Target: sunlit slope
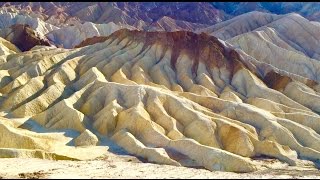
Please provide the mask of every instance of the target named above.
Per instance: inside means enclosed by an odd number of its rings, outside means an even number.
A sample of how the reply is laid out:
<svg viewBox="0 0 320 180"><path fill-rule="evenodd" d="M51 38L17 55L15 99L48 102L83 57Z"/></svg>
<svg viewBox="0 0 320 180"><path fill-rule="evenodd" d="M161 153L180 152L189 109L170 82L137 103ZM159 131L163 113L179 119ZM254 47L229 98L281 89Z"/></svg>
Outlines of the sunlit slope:
<svg viewBox="0 0 320 180"><path fill-rule="evenodd" d="M316 82L250 59L216 38L205 34L196 34L189 32L153 32L131 31L122 29L112 33L104 42L71 50L48 47L38 47L23 53L5 54L1 56L0 75L1 109L6 118L1 119L0 152L5 151L8 157L37 157L59 159L55 156L79 159L86 157L88 152L78 146L88 146L98 149L91 156L98 154L107 146L106 141L112 141L129 153L146 159L150 162L180 166L201 166L210 170L245 172L255 171L259 164L251 158L264 155L295 165L296 158L307 159L315 162L320 160L320 105L319 86ZM50 155L41 156L29 152L36 150ZM75 153L70 154L70 149L75 149Z"/></svg>
<svg viewBox="0 0 320 180"><path fill-rule="evenodd" d="M236 17L230 20L222 22L210 27L201 30L200 32L205 32L218 38L223 40L244 51L245 53L259 61L269 64L282 70L302 76L319 82L320 56L320 51L319 47L320 41L320 29L316 22L310 21L295 13L292 13L284 15L278 15L254 11Z"/></svg>

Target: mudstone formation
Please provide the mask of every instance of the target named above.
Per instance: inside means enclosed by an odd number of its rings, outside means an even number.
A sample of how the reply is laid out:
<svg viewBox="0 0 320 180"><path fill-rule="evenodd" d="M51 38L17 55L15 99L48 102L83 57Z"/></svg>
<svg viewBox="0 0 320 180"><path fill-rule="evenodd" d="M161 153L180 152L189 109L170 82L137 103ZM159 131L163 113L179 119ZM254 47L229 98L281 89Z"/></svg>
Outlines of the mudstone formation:
<svg viewBox="0 0 320 180"><path fill-rule="evenodd" d="M201 167L213 171L251 172L257 170L262 164L253 159L265 156L278 159L292 166L296 165L298 159L310 160L316 164L320 162L320 121L319 48L320 38L319 23L308 20L297 14L276 15L254 11L214 25L203 26L191 21L179 20L166 16L154 22L155 31L143 31L134 24L118 24L114 22L99 24L88 22L67 26L53 25L29 12L24 14L2 10L0 14L1 25L0 34L0 158L31 157L59 160L83 160L101 157L107 152L124 152L144 159L149 162L176 166Z"/></svg>

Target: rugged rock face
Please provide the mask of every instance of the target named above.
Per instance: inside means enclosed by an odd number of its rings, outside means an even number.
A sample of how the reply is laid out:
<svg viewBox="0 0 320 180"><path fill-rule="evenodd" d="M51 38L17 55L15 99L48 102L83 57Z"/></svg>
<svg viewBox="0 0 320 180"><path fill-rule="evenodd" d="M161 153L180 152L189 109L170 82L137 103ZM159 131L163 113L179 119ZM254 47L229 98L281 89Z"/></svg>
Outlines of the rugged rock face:
<svg viewBox="0 0 320 180"><path fill-rule="evenodd" d="M127 25L128 23L124 22L115 24L114 22L110 22L105 24L95 24L91 22L80 23L80 21L76 23L71 23L68 27L68 24L59 24L55 26L51 24L56 24L49 21L48 18L36 15L29 13L19 11L15 9L1 8L0 11L0 20L3 22L0 26L3 29L7 29L2 33L2 37L6 37L10 32L10 26L17 24L28 25L28 27L35 31L41 39L48 39L56 46L66 48L73 48L78 45L83 41L89 38L97 36L107 36L117 30L125 28L128 29L137 29L151 31L166 31L189 30L191 31L202 28L207 27L207 25L196 23L191 23L186 21L176 20L165 16L157 21L155 22L145 22L141 20L135 22L133 26Z"/></svg>
<svg viewBox="0 0 320 180"><path fill-rule="evenodd" d="M17 47L8 41L0 37L0 45L1 43L0 50L0 55L4 55L13 54L21 52Z"/></svg>
<svg viewBox="0 0 320 180"><path fill-rule="evenodd" d="M164 31L169 32L182 30L189 31L195 31L199 29L207 27L208 25L196 23L191 23L186 21L176 20L166 16L163 17L154 23L151 24L145 28L146 30L151 31Z"/></svg>
<svg viewBox="0 0 320 180"><path fill-rule="evenodd" d="M234 44L231 38L235 38L238 35L258 30L263 31L271 31L265 33L269 36L280 36L278 37L273 37L281 47L290 46L314 59L317 57L319 52L312 54L309 52L304 52L305 47L300 47L300 45L306 46L307 43L303 42L302 38L295 38L302 35L296 33L292 29L298 28L298 32L303 32L303 34L308 34L308 29L312 29L311 34L308 40L315 35L319 26L319 22L310 22L306 20L300 20L297 14L283 15L279 15L263 13L257 11L266 11L280 9L276 14L282 14L285 12L294 12L302 14L310 9L315 11L312 16L317 16L316 10L319 6L313 3L302 4L301 9L297 8L299 3L250 3L246 2L242 3L227 3L231 10L227 10L224 3L213 3L218 9L213 7L210 3L137 3L87 2L73 3L69 2L47 3L12 2L14 3L2 3L0 10L0 28L7 28L14 24L27 24L42 37L46 36L57 46L67 48L73 48L86 39L96 36L107 36L116 30L124 28L151 31L164 31L168 32L184 30L185 31L195 31L205 28L203 31ZM237 11L240 15L231 20L225 21L233 16ZM229 16L219 9L220 8L233 15ZM309 47L317 47L313 40ZM290 35L286 35L286 30L289 30ZM282 43L280 39L284 39L286 44ZM268 35L271 33L276 33L276 35ZM242 46L247 42L241 42ZM304 25L309 28L303 29ZM245 12L251 12L247 14L242 14ZM269 30L262 29L269 28Z"/></svg>
<svg viewBox="0 0 320 180"><path fill-rule="evenodd" d="M81 135L78 136L75 140L75 145L78 146L94 146L98 144L98 138L93 133L88 130L86 130L82 132Z"/></svg>
<svg viewBox="0 0 320 180"><path fill-rule="evenodd" d="M313 21L319 21L320 19L319 9L320 7L318 2L210 2L168 2L147 2L143 3L139 2L1 2L0 7L3 9L18 11L38 18L56 26L64 26L67 24L77 24L85 22L102 23L107 23L111 22L130 25L139 28L136 23L139 21L146 25L156 22L164 17L168 17L178 21L183 21L189 23L197 23L211 25L218 23L239 15L254 11L266 12L276 14L297 13Z"/></svg>
<svg viewBox="0 0 320 180"><path fill-rule="evenodd" d="M17 24L15 24L8 28L0 30L0 36L5 39L9 41L15 45L22 51L27 51L34 47L35 46L40 45L49 46L51 45L49 41L45 38L41 38L33 29L31 29L29 25Z"/></svg>
<svg viewBox="0 0 320 180"><path fill-rule="evenodd" d="M117 25L112 22L111 22L107 24L96 24L88 22L86 22L86 23L78 25L61 28L57 30L54 30L46 34L46 37L56 44L57 45L66 48L73 48L78 45L83 41L87 39L87 38L91 38L95 36L108 36L115 31L121 29L125 28L130 29L137 29L135 28L127 25L123 26Z"/></svg>
<svg viewBox="0 0 320 180"><path fill-rule="evenodd" d="M0 84L1 102L0 109L6 118L0 118L0 151L7 157L36 157L56 159L67 158L81 159L98 156L99 152L106 151L101 147L108 147L107 141L112 141L129 153L146 159L150 162L180 166L203 167L210 170L245 172L255 171L260 165L251 158L263 155L279 159L293 166L297 158L306 159L316 162L320 160L320 125L319 86L317 82L278 69L263 62L258 61L240 50L235 50L227 43L205 33L199 34L184 31L172 32L149 32L121 29L104 38L104 42L73 49L64 49L48 47L39 47L24 53L15 53L1 56L0 73ZM66 146L77 139L91 139L89 145L95 145L99 140L99 146L79 147ZM89 154L95 148L95 154ZM273 81L277 76L282 78Z"/></svg>
<svg viewBox="0 0 320 180"><path fill-rule="evenodd" d="M28 25L34 30L42 37L49 32L53 30L57 29L59 28L51 24L47 23L40 19L39 18L30 16L26 14L21 14L16 12L12 12L4 11L2 8L0 11L0 22L1 20L0 27L1 29L6 28L8 28L13 25L18 24L23 24Z"/></svg>
<svg viewBox="0 0 320 180"><path fill-rule="evenodd" d="M204 2L195 3L195 2L155 2L151 3L147 2L143 3L139 2L37 2L39 3L31 2L7 2L0 4L1 7L14 8L21 10L28 14L36 12L42 20L48 19L49 23L57 25L61 24L82 22L88 22L99 23L99 24L112 22L118 24L124 24L133 26L140 20L147 24L153 23L166 16L179 21L183 21L191 23L209 24L211 25L224 20L228 18L229 16L223 12L213 7L210 3Z"/></svg>
<svg viewBox="0 0 320 180"><path fill-rule="evenodd" d="M82 24L79 22L75 25L71 26L67 26L57 27L48 23L48 20L44 21L37 17L38 16L34 17L28 14L13 11L13 12L4 9L0 9L0 29L1 37L6 38L10 34L12 30L11 26L15 26L19 25L28 27L28 33L30 34L31 31L35 31L31 34L36 34L37 38L47 41L49 40L52 43L57 46L67 48L73 48L85 39L90 38L96 36L108 36L113 32L120 29L124 28L131 29L137 29L133 27L128 25L117 25L112 22L105 24L96 24L88 22Z"/></svg>
<svg viewBox="0 0 320 180"><path fill-rule="evenodd" d="M218 9L224 11L229 14L234 16L246 13L253 11L267 12L277 14L298 13L303 16L310 20L314 20L319 21L320 19L320 15L318 12L320 7L320 3L318 2L212 2L213 6Z"/></svg>
<svg viewBox="0 0 320 180"><path fill-rule="evenodd" d="M247 54L259 61L264 62L285 71L319 82L319 72L320 66L319 62L320 58L320 52L318 46L320 42L320 30L318 25L310 21L295 13L284 15L279 15L257 12L249 12L251 13L244 14L232 19L204 29L201 31L215 36L225 41L242 50Z"/></svg>
<svg viewBox="0 0 320 180"><path fill-rule="evenodd" d="M98 43L104 42L109 38L106 36L93 36L95 37L88 38L86 39L76 46L74 47L77 48L83 47L85 46L92 45Z"/></svg>

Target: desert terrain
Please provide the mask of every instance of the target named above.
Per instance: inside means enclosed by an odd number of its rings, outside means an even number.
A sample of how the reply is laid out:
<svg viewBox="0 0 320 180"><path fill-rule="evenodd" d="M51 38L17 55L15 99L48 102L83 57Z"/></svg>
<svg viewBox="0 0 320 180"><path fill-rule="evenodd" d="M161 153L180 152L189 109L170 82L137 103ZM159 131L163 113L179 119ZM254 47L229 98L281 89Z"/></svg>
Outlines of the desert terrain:
<svg viewBox="0 0 320 180"><path fill-rule="evenodd" d="M320 155L320 28L314 4L278 4L280 13L275 14L267 3L250 4L253 10L244 9L243 4L228 4L238 12L230 11L223 4L211 3L75 3L4 3L0 4L0 178L319 178Z"/></svg>

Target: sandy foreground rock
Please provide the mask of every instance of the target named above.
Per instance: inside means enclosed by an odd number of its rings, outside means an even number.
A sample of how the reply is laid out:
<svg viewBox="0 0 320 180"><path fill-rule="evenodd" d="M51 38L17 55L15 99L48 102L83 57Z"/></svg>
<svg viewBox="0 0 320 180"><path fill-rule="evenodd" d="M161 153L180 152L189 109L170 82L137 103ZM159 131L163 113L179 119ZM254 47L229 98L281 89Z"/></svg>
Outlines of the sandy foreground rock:
<svg viewBox="0 0 320 180"><path fill-rule="evenodd" d="M312 167L308 161L301 161L298 166L289 166L286 164L273 159L265 159L259 162L264 164L264 167L252 173L242 173L222 172L216 171L212 172L204 169L189 168L166 165L160 165L148 163L143 163L138 159L134 157L125 155L116 155L109 154L108 156L100 159L101 160L79 161L65 161L67 160L55 161L29 158L25 159L17 158L1 159L0 169L1 167L0 177L4 179L11 178L31 178L36 179L41 178L56 179L69 178L67 179L80 178L120 178L129 179L136 178L182 178L201 178L210 179L214 178L219 179L225 178L229 179L256 178L277 179L281 178L286 179L290 178L309 179L320 179L320 171Z"/></svg>

